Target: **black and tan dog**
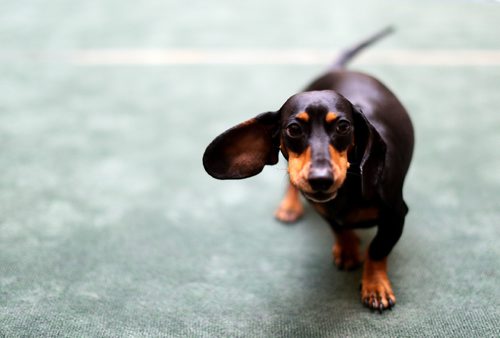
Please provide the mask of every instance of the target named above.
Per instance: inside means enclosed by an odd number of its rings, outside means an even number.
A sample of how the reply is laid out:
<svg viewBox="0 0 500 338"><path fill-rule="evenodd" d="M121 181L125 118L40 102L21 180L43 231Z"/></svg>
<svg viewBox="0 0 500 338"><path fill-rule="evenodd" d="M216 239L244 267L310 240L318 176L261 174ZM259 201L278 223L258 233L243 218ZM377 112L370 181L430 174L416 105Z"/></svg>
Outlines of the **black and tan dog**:
<svg viewBox="0 0 500 338"><path fill-rule="evenodd" d="M362 73L345 70L346 63L362 49L390 32L388 28L351 49L345 51L327 73L312 82L305 91L290 97L278 111L263 113L222 133L208 146L203 157L204 169L212 176L219 179L242 179L258 174L265 165L277 164L279 150L288 161L288 170L291 183L285 197L276 213L277 218L286 222L292 222L299 218L303 211L299 195L300 191L333 229L336 240L332 250L335 264L342 269L352 269L360 265L359 240L352 229L377 225L377 232L369 247L364 264L361 289L361 299L366 306L380 311L392 308L396 301L387 273L387 257L402 234L404 222L408 209L403 199L402 190L404 181L412 156L414 139L411 121L405 109L392 92L375 78Z"/></svg>

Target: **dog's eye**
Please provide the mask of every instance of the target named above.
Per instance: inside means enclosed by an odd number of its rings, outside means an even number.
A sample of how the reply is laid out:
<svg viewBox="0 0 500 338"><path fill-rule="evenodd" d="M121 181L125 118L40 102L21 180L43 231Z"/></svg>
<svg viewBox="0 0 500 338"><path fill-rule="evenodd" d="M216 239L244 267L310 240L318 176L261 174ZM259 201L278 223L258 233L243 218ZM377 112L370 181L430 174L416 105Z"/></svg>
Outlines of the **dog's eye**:
<svg viewBox="0 0 500 338"><path fill-rule="evenodd" d="M346 120L342 120L338 122L335 128L336 133L342 135L344 135L350 132L351 128L351 124L347 121Z"/></svg>
<svg viewBox="0 0 500 338"><path fill-rule="evenodd" d="M286 129L286 134L292 138L297 138L302 136L303 135L303 131L301 126L297 123L293 123L289 125L288 125Z"/></svg>

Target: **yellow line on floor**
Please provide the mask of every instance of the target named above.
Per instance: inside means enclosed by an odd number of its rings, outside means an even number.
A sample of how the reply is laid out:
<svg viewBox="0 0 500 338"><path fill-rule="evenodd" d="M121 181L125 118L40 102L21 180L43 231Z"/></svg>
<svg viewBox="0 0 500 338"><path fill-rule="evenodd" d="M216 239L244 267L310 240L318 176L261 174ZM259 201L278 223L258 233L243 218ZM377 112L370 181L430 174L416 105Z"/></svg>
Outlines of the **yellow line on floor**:
<svg viewBox="0 0 500 338"><path fill-rule="evenodd" d="M243 49L112 49L96 49L94 50L81 50L61 54L63 60L71 63L83 65L199 65L233 64L240 65L265 64L286 64L325 65L334 60L339 51L319 49L271 49L267 50ZM500 50L384 50L377 49L364 51L354 60L359 64L424 65L455 66L500 66Z"/></svg>

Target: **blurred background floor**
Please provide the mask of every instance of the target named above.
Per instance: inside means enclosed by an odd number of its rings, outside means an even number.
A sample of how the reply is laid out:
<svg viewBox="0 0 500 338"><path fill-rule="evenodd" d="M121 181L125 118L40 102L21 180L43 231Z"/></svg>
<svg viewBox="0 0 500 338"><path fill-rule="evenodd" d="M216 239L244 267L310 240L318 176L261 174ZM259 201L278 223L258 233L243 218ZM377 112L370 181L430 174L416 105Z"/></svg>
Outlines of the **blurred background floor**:
<svg viewBox="0 0 500 338"><path fill-rule="evenodd" d="M2 1L0 26L0 336L208 336L231 337L407 336L500 337L499 241L500 207L500 115L499 4L485 1L266 1L238 2L226 0L208 1ZM390 273L398 301L395 310L380 315L363 308L359 300L360 271L339 273L331 263L332 236L327 225L309 208L302 222L288 227L273 220L272 214L281 197L287 180L284 160L250 180L217 182L202 171L201 156L206 145L222 130L263 111L274 110L321 71L338 50L389 24L396 26L397 32L367 52L350 67L372 73L394 90L411 113L416 129L416 152L404 192L410 209L403 236L389 259ZM362 234L366 246L374 231ZM289 50L292 57L280 59Z"/></svg>

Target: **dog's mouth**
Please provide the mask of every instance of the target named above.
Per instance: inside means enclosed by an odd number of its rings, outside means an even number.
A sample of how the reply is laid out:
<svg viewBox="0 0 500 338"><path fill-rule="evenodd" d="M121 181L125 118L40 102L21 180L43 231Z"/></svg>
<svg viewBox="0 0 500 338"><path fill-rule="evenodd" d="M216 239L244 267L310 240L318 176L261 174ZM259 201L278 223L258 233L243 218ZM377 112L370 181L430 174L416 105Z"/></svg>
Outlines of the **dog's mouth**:
<svg viewBox="0 0 500 338"><path fill-rule="evenodd" d="M324 192L304 192L305 197L310 200L314 202L321 203L325 203L334 199L337 195L337 191L336 191L332 193Z"/></svg>

